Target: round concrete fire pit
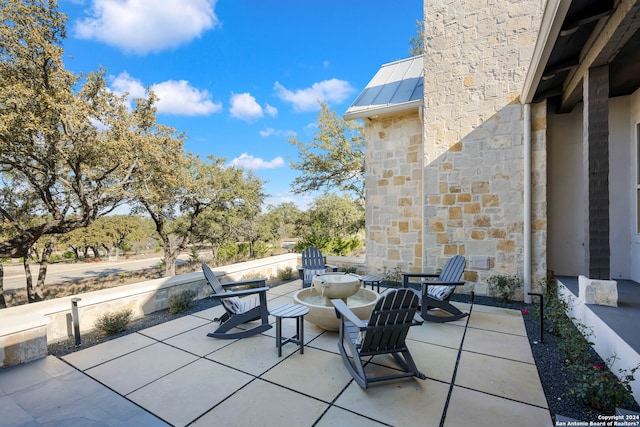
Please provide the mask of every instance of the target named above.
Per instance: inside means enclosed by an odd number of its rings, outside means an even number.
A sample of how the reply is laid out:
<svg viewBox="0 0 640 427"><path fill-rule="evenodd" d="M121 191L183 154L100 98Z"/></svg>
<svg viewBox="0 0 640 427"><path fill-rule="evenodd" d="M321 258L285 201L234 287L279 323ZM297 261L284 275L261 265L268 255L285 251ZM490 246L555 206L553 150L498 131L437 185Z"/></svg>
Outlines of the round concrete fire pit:
<svg viewBox="0 0 640 427"><path fill-rule="evenodd" d="M303 305L309 308L309 312L304 319L323 329L336 332L339 328L339 322L334 307L329 301L328 305L325 297L319 294L315 288L306 288L296 292L293 297L295 303ZM363 288L358 288L355 294L347 298L347 304L352 311L362 320L368 320L374 307L379 295L374 291Z"/></svg>

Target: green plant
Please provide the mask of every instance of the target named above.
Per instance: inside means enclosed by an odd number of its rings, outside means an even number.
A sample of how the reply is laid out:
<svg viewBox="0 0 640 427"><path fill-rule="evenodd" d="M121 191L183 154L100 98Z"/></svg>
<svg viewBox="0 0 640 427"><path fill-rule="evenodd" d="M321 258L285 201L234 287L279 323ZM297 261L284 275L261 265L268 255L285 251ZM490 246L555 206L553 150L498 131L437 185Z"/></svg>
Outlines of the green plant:
<svg viewBox="0 0 640 427"><path fill-rule="evenodd" d="M292 279L293 277L293 270L290 266L283 269L278 269L277 274L278 279L282 281L287 281Z"/></svg>
<svg viewBox="0 0 640 427"><path fill-rule="evenodd" d="M544 323L548 332L556 336L560 336L562 330L571 324L571 319L567 316L568 306L568 302L562 298L558 297L553 298L548 298L544 300Z"/></svg>
<svg viewBox="0 0 640 427"><path fill-rule="evenodd" d="M174 314L186 311L190 308L193 301L197 294L194 290L184 290L169 297L168 304L168 310L170 314Z"/></svg>
<svg viewBox="0 0 640 427"><path fill-rule="evenodd" d="M509 302L513 296L517 288L522 286L522 281L518 275L495 275L488 278L487 282L492 293L504 302Z"/></svg>
<svg viewBox="0 0 640 427"><path fill-rule="evenodd" d="M383 280L388 284L399 284L402 278L402 269L398 266L391 268L386 267L388 266L383 266L382 271Z"/></svg>
<svg viewBox="0 0 640 427"><path fill-rule="evenodd" d="M344 266L346 267L342 267L341 270L342 271L348 274L356 274L357 272L357 268L354 266Z"/></svg>
<svg viewBox="0 0 640 427"><path fill-rule="evenodd" d="M593 333L587 330L587 327L581 323L574 324L565 314L566 323L561 326L559 332L558 349L564 353L565 357L565 361L568 365L588 363L590 359L589 348L594 344L588 339Z"/></svg>
<svg viewBox="0 0 640 427"><path fill-rule="evenodd" d="M199 248L195 245L194 245L190 247L190 255L189 262L196 263L200 262L199 261Z"/></svg>
<svg viewBox="0 0 640 427"><path fill-rule="evenodd" d="M611 356L604 364L588 365L580 364L569 366L570 371L572 372L576 380L576 386L569 390L579 401L593 408L606 413L613 413L616 407L627 407L633 404L633 400L630 383L634 380L634 374L640 367L639 365L632 369L619 369L619 378L610 370L613 363L617 357Z"/></svg>
<svg viewBox="0 0 640 427"><path fill-rule="evenodd" d="M126 330L133 314L132 309L127 309L114 312L104 313L95 320L94 327L107 335L117 334Z"/></svg>

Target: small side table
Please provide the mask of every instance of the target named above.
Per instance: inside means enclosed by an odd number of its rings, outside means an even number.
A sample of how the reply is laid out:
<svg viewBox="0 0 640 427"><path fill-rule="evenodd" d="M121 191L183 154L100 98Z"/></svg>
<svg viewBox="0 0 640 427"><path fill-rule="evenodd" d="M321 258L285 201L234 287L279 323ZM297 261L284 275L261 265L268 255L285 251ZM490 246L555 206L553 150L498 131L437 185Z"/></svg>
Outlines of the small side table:
<svg viewBox="0 0 640 427"><path fill-rule="evenodd" d="M371 275L366 275L361 277L361 279L363 282L363 286L365 289L367 285L370 285L372 290L374 289L374 285L378 286L377 287L377 292L380 293L380 285L383 280L383 278L379 276Z"/></svg>
<svg viewBox="0 0 640 427"><path fill-rule="evenodd" d="M300 349L300 354L304 354L304 329L303 325L304 317L309 311L309 308L298 304L286 304L284 305L278 306L269 310L270 314L276 318L276 346L278 350L278 357L281 357L282 353L282 346L287 343L291 342L299 345ZM296 336L282 338L282 318L296 318Z"/></svg>

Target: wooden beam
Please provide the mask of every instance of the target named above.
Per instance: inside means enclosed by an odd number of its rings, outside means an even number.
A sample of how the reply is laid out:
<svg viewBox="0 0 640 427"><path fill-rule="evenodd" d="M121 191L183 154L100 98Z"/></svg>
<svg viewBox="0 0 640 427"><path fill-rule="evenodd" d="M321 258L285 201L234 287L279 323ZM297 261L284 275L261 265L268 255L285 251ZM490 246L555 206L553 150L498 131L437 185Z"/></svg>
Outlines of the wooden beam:
<svg viewBox="0 0 640 427"><path fill-rule="evenodd" d="M583 81L589 69L610 63L634 34L640 29L640 0L621 0L616 9L602 25L598 25L589 39L580 55L582 59L580 65L571 73L567 77L563 85L563 94L559 112L570 112L582 98L582 89Z"/></svg>

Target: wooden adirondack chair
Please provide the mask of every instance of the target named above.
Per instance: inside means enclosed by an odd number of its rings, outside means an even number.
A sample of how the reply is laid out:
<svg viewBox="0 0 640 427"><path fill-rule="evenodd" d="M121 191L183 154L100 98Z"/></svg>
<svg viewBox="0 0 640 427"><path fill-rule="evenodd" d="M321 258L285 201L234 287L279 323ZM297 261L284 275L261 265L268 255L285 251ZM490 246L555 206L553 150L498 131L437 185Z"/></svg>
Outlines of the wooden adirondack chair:
<svg viewBox="0 0 640 427"><path fill-rule="evenodd" d="M422 379L426 379L425 375L419 371L406 345L406 337L410 326L422 324L422 319L416 314L419 304L419 297L412 289L397 289L387 291L380 297L375 306L368 321L362 321L353 313L341 299L331 299L340 320L338 347L343 360L349 372L356 382L363 388L368 388L369 383L413 376ZM366 375L363 358L390 353L403 371L402 373L374 377Z"/></svg>
<svg viewBox="0 0 640 427"><path fill-rule="evenodd" d="M423 319L428 321L441 323L459 320L467 316L469 313L464 313L449 302L450 298L457 286L465 285L465 281L460 281L466 264L465 258L460 255L456 255L447 261L440 274L412 273L403 273L403 287L408 288L412 278L419 278L422 287L421 296L421 311ZM449 314L447 315L438 315L428 313L433 309L439 309Z"/></svg>
<svg viewBox="0 0 640 427"><path fill-rule="evenodd" d="M301 254L302 265L298 269L301 278L303 282L303 289L312 286L312 280L315 275L325 273L331 271L331 266L327 266L325 263L325 258L319 249L314 247L308 247Z"/></svg>
<svg viewBox="0 0 640 427"><path fill-rule="evenodd" d="M225 309L225 313L221 317L213 320L219 322L219 326L214 332L207 334L210 338L231 339L244 338L264 332L272 327L268 321L268 311L266 293L269 289L266 285L266 278L232 282L222 284L213 272L206 264L202 264L202 269L205 277L213 292L212 298L220 299ZM233 332L228 332L237 326L256 320L261 320L260 324L250 329ZM251 288L230 292L224 288L231 287L240 287L243 286L251 286ZM241 300L239 297L258 294L257 298Z"/></svg>

